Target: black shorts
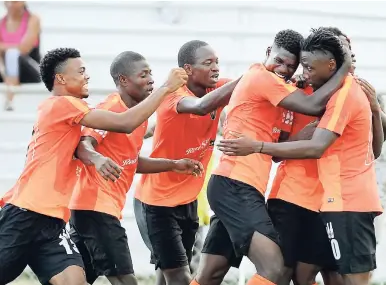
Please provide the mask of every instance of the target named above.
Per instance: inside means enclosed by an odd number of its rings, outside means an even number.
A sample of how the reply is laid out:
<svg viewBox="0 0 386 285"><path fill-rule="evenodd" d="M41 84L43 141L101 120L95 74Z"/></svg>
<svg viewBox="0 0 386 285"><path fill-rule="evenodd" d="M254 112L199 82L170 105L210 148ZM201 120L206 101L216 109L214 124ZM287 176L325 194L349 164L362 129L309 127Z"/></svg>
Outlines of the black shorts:
<svg viewBox="0 0 386 285"><path fill-rule="evenodd" d="M264 196L256 189L248 184L225 177L216 175L212 175L208 184L208 200L210 205L216 216L212 219L210 229L205 244L203 252L210 254L222 255L229 258L232 257L229 261L232 266L237 265L243 256L247 255L252 237L254 232L258 232L279 245L278 235L268 214Z"/></svg>
<svg viewBox="0 0 386 285"><path fill-rule="evenodd" d="M170 269L179 268L188 265L191 261L196 234L199 226L199 222L197 210L197 201L187 204L174 207L154 206L143 203L137 199L134 199L134 207L136 219L141 235L146 245L151 252L151 263L154 263L156 268L165 269Z"/></svg>
<svg viewBox="0 0 386 285"><path fill-rule="evenodd" d="M71 210L70 228L71 239L75 242L79 249L84 261L86 272L87 280L91 285L98 276L117 276L130 274L134 274L133 266L125 229L121 225L120 220L109 214L94 211L82 210Z"/></svg>
<svg viewBox="0 0 386 285"><path fill-rule="evenodd" d="M37 276L39 280L42 284L47 284L50 279L63 271L68 267L74 265L79 266L83 268L82 258L75 244L71 241L70 237L65 228L65 223L63 220L47 216L34 212L20 208L10 204L6 204L4 208L0 211L0 284L6 284L12 281L18 277L28 265Z"/></svg>
<svg viewBox="0 0 386 285"><path fill-rule="evenodd" d="M365 273L376 269L376 241L374 224L374 220L377 214L372 212L322 212L321 215L325 225L332 249L333 254L338 266L338 272L341 274L346 274Z"/></svg>
<svg viewBox="0 0 386 285"><path fill-rule="evenodd" d="M324 224L319 213L307 209L280 199L269 199L267 204L268 206L268 212L273 222L275 228L278 232L280 237L280 244L283 255L285 267L294 268L297 262L317 265L325 269L333 271L337 269L335 260L332 253L330 243L328 239Z"/></svg>

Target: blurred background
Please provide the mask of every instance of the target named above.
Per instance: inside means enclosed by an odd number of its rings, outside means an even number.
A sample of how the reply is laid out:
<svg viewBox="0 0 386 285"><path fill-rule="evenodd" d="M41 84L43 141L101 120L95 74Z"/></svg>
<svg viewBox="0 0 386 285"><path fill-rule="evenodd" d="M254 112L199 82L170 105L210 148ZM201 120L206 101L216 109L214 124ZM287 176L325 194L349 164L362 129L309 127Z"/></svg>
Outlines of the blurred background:
<svg viewBox="0 0 386 285"><path fill-rule="evenodd" d="M147 58L151 66L156 84L161 84L166 77L170 69L177 66L177 54L180 47L187 41L196 39L208 42L217 52L219 57L221 77L237 78L252 64L264 60L266 50L279 30L291 28L307 35L312 27L327 26L336 26L351 39L352 49L356 55L356 73L374 85L380 95L386 91L386 2L377 1L160 1L29 1L25 3L30 14L37 18L40 23L39 41L23 53L33 56L30 52L35 48L42 56L48 50L59 47L73 47L79 49L87 65L87 70L91 78L89 85L90 93L89 103L93 105L99 102L115 88L109 73L109 67L113 58L122 51L129 50L139 52ZM0 196L12 187L22 170L28 143L30 138L38 104L49 95L42 83L23 83L39 81L11 78L0 84L4 105L0 110ZM152 284L153 267L149 263L150 254L141 239L132 213L132 200L133 192L129 192L124 214L123 224L126 228L136 273L144 283ZM386 243L380 230L386 226L379 217L377 226L379 242L378 255L378 268L373 277L374 282L386 283ZM227 282L235 284L244 284L247 277L253 274L254 267L245 259L240 270L231 270L227 277ZM378 160L377 168L379 179L380 190L383 196L386 180L384 158ZM24 275L12 284L38 284L31 272L27 269ZM5 2L0 8L0 15L6 16L14 13ZM151 138L145 140L142 155L148 155L151 149ZM6 51L0 40L0 50L4 55ZM27 69L33 67L38 62L38 58L30 65ZM4 32L4 26L2 21L0 31ZM24 69L20 64L20 75ZM99 283L105 283L102 277ZM8 101L14 96L13 102ZM276 165L271 172L275 172Z"/></svg>

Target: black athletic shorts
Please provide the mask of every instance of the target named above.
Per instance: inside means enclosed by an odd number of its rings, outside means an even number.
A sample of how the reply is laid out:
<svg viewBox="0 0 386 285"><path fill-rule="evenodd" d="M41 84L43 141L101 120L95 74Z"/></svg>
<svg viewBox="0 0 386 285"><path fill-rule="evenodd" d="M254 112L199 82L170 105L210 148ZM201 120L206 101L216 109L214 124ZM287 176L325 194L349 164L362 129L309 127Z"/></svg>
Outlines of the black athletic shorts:
<svg viewBox="0 0 386 285"><path fill-rule="evenodd" d="M372 212L322 212L321 214L325 225L332 249L333 255L335 257L338 267L338 272L341 274L346 274L365 273L376 269L376 241L374 224L374 220L377 214Z"/></svg>
<svg viewBox="0 0 386 285"><path fill-rule="evenodd" d="M170 269L179 268L188 265L191 261L196 234L199 226L199 222L197 210L197 200L188 204L173 207L169 207L149 205L142 202L134 198L134 207L136 219L141 235L146 245L151 252L151 263L155 264L156 269Z"/></svg>
<svg viewBox="0 0 386 285"><path fill-rule="evenodd" d="M206 238L203 253L222 255L227 257L231 265L237 267L243 255L247 255L252 237L255 231L265 236L277 244L279 244L278 235L268 214L264 197L258 190L251 186L242 182L225 177L216 175L212 175L208 184L208 201L216 217L212 218L209 232Z"/></svg>
<svg viewBox="0 0 386 285"><path fill-rule="evenodd" d="M120 220L109 214L94 211L82 210L71 210L70 228L71 239L75 242L79 249L84 261L86 271L87 281L91 284L95 281L98 276L117 276L130 274L134 274L133 266L125 229L121 225Z"/></svg>
<svg viewBox="0 0 386 285"><path fill-rule="evenodd" d="M325 227L319 212L315 212L283 200L279 199L269 199L267 204L268 206L268 212L271 218L275 228L278 232L280 237L280 244L284 259L285 267L294 268L297 262L309 264L317 265L325 269L333 271L337 269L335 260L332 253L330 243L328 239Z"/></svg>
<svg viewBox="0 0 386 285"><path fill-rule="evenodd" d="M68 267L74 265L83 267L82 257L75 245L71 240L65 228L65 222L60 219L47 216L34 212L20 208L10 204L6 204L4 208L0 211L0 284L5 284L9 283L18 277L28 265L37 276L39 280L42 284L47 284L50 279L63 271Z"/></svg>

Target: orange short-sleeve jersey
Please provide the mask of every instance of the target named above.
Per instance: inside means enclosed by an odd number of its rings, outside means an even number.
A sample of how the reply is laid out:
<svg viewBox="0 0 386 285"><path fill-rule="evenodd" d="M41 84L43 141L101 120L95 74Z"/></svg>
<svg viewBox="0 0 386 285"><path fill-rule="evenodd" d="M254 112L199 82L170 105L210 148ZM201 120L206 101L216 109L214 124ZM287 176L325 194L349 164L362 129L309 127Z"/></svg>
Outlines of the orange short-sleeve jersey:
<svg viewBox="0 0 386 285"><path fill-rule="evenodd" d="M85 101L74 97L66 96L55 96L47 99L40 104L38 108L38 118L34 125L32 138L28 148L28 152L24 169L16 184L11 190L12 196L6 198L6 203L10 203L16 206L49 216L58 218L68 221L70 214L68 207L79 169L79 162L74 159L74 152L79 142L81 135L81 125L78 124L82 119L90 110Z"/></svg>
<svg viewBox="0 0 386 285"><path fill-rule="evenodd" d="M71 200L69 208L76 210L89 210L101 212L114 216L120 219L122 210L126 201L126 195L132 183L137 167L139 154L142 147L144 137L147 127L147 120L130 134L118 133L86 128L82 132L82 136L92 136L98 143L95 150L104 156L110 158L121 166L123 170L120 177L116 182L106 181L102 177L96 170L94 166L87 166L83 165ZM107 97L104 101L95 108L99 109L108 110L113 112L120 113L124 112L128 109L118 93L113 93Z"/></svg>
<svg viewBox="0 0 386 285"><path fill-rule="evenodd" d="M165 99L157 111L157 124L155 130L153 141L153 149L150 157L157 158L179 159L186 158L194 159L200 161L206 169L211 157L216 136L220 115L223 108L220 108L204 116L200 116L192 114L180 114L176 111L178 103L183 97L195 95L186 87L182 87ZM197 197L204 183L205 175L198 177L171 172L166 172L155 174L143 174L137 187L135 197L144 203L152 205L172 207L189 203L197 199ZM231 80L226 79L220 79L216 87L217 89ZM208 89L208 93L214 89Z"/></svg>
<svg viewBox="0 0 386 285"><path fill-rule="evenodd" d="M372 146L372 114L369 103L364 93L361 88L355 81L352 76L348 76L340 90L334 94L327 104L326 111L317 127L326 129L339 135L335 142L327 149L322 157L318 161L319 178L324 188L324 195L321 211L332 211L381 212L382 210L377 188L374 164L374 158Z"/></svg>
<svg viewBox="0 0 386 285"><path fill-rule="evenodd" d="M319 180L317 164L317 160L313 159L295 160L285 160L281 162L278 168L274 179L269 197L269 199L280 199L297 205L313 211L319 211L321 206L323 193L323 188ZM293 125L290 134L291 136L295 135L307 125L318 118L297 113L294 113ZM303 91L310 96L314 91L309 87Z"/></svg>
<svg viewBox="0 0 386 285"><path fill-rule="evenodd" d="M224 124L224 138L232 138L230 131L243 134L253 139L260 141L272 142L277 141L286 118L292 115L277 106L286 96L298 89L286 82L273 73L266 70L265 66L261 64L255 64L245 73L236 87L233 93L228 106L227 118ZM247 156L233 157L222 154L219 164L214 174L231 178L248 184L254 187L259 191L264 194L266 190L272 163L271 156L260 154L252 154Z"/></svg>

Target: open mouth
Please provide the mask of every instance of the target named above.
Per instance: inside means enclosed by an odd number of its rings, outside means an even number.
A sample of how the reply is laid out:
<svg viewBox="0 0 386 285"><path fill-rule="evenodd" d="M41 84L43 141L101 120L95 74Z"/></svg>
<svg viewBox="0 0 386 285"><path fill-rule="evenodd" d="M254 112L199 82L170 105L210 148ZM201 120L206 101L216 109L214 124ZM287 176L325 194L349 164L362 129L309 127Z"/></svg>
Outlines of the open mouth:
<svg viewBox="0 0 386 285"><path fill-rule="evenodd" d="M88 90L88 83L84 84L83 88L87 90Z"/></svg>
<svg viewBox="0 0 386 285"><path fill-rule="evenodd" d="M215 81L218 81L219 77L219 74L215 74L210 77L210 78Z"/></svg>
<svg viewBox="0 0 386 285"><path fill-rule="evenodd" d="M286 79L286 76L276 72L274 72L279 78Z"/></svg>
<svg viewBox="0 0 386 285"><path fill-rule="evenodd" d="M154 88L152 87L148 89L147 88L147 92L150 94L153 92Z"/></svg>

